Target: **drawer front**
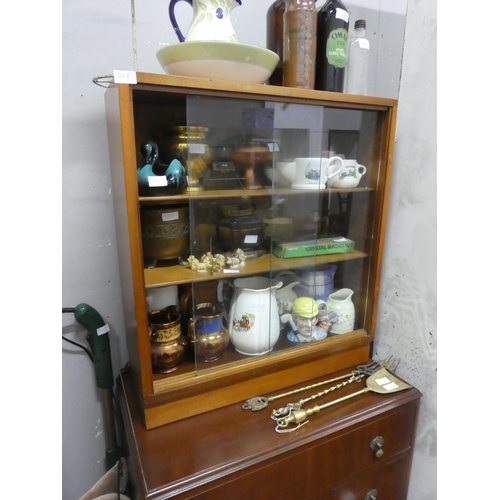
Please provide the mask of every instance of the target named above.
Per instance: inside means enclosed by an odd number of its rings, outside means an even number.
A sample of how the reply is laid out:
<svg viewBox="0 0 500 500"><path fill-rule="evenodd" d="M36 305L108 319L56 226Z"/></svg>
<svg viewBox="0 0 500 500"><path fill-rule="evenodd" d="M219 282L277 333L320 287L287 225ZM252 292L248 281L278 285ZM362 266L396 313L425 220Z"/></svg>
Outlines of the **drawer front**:
<svg viewBox="0 0 500 500"><path fill-rule="evenodd" d="M368 473L359 475L352 479L345 485L336 489L328 495L322 498L326 500L405 500L407 496L407 492L411 462L411 455L408 455L403 458L376 469Z"/></svg>
<svg viewBox="0 0 500 500"><path fill-rule="evenodd" d="M411 451L417 406L413 404L407 404L400 409L336 437L326 436L300 448L294 452L254 466L248 471L231 480L231 476L224 478L220 484L198 489L181 498L196 498L202 500L219 500L223 498L232 498L236 494L241 500L259 498L280 498L295 499L314 498L321 492L329 493L340 484L365 471L386 464L397 455L406 451L406 455L411 456ZM379 436L383 438L382 455L377 458L376 453L370 446L373 440ZM350 497L344 497L363 500L364 496ZM331 498L345 498L341 496Z"/></svg>

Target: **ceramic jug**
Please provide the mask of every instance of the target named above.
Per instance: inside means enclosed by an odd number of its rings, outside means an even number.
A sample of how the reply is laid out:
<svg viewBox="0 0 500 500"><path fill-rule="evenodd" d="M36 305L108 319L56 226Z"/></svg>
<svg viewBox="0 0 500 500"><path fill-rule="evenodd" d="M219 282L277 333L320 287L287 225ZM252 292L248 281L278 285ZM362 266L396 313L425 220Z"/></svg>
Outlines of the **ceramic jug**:
<svg viewBox="0 0 500 500"><path fill-rule="evenodd" d="M328 180L327 185L330 189L331 187L338 188L354 188L358 186L362 177L366 174L367 170L365 166L361 165L354 159L343 159L343 165L341 170Z"/></svg>
<svg viewBox="0 0 500 500"><path fill-rule="evenodd" d="M343 288L329 295L328 299L326 302L327 306L327 310L335 312L337 316L334 320L330 328L329 332L335 334L342 334L350 332L354 330L355 316L355 309L352 300L353 290L347 288Z"/></svg>
<svg viewBox="0 0 500 500"><path fill-rule="evenodd" d="M228 324L231 343L239 353L250 356L260 355L271 351L279 338L280 330L280 322L276 297L276 292L282 285L281 281L255 276L257 277L238 278L227 286L233 291L230 301Z"/></svg>
<svg viewBox="0 0 500 500"><path fill-rule="evenodd" d="M334 292L334 277L338 267L337 265L327 265L329 266L300 270L297 274L301 284L295 289L298 297L311 297L326 301L330 295Z"/></svg>
<svg viewBox="0 0 500 500"><path fill-rule="evenodd" d="M196 359L205 362L209 362L217 360L225 351L229 343L229 334L227 329L223 323L223 308L221 304L203 303L195 305L194 314L194 320L190 334L194 345Z"/></svg>
<svg viewBox="0 0 500 500"><path fill-rule="evenodd" d="M241 5L241 0L185 0L193 7L193 17L185 37L180 29L174 13L175 6L180 0L170 0L169 9L169 15L170 21L180 42L189 41L211 41L216 40L221 41L236 42L237 38L230 20L230 13L237 5Z"/></svg>
<svg viewBox="0 0 500 500"><path fill-rule="evenodd" d="M176 310L176 306L171 305L164 309L150 312L148 316L152 368L154 373L170 373L176 370L183 360L187 351L187 340L181 332L181 314Z"/></svg>

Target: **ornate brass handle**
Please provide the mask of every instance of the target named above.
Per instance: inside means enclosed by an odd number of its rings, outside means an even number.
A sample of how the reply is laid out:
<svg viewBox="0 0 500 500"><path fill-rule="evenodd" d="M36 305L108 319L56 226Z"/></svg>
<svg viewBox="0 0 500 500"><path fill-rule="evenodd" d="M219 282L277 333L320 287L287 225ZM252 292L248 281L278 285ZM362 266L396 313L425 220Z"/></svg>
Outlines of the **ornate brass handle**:
<svg viewBox="0 0 500 500"><path fill-rule="evenodd" d="M382 448L384 443L384 440L382 436L376 436L372 441L370 445L371 449L375 452L375 456L376 458L380 458L382 457L384 452Z"/></svg>
<svg viewBox="0 0 500 500"><path fill-rule="evenodd" d="M376 500L378 493L379 492L375 489L371 489L367 494L366 493L365 500Z"/></svg>

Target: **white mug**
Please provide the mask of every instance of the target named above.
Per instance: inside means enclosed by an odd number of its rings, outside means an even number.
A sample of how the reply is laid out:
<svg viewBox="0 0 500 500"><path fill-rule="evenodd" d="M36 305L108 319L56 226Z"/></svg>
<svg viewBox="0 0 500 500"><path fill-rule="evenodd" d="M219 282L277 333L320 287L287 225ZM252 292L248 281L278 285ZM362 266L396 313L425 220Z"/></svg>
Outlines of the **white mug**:
<svg viewBox="0 0 500 500"><path fill-rule="evenodd" d="M149 312L166 308L167 306L172 305L179 307L179 302L178 287L176 284L171 286L164 287L158 288L148 289L146 293L146 299L148 311Z"/></svg>
<svg viewBox="0 0 500 500"><path fill-rule="evenodd" d="M336 156L330 158L312 157L304 157L296 158L291 162L280 162L279 168L281 175L288 179L291 183L291 188L296 189L326 189L326 184L328 180L340 172L343 167L343 158Z"/></svg>
<svg viewBox="0 0 500 500"><path fill-rule="evenodd" d="M362 177L367 171L366 167L357 163L356 159L343 159L343 164L342 169L328 180L328 187L341 188L353 188L358 186Z"/></svg>

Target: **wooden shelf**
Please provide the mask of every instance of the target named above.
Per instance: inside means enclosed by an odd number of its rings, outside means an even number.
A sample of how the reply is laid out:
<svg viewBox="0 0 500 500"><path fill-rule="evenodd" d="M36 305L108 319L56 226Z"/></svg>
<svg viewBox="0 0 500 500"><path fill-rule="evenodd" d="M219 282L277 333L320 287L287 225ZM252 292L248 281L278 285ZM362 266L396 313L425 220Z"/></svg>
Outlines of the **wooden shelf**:
<svg viewBox="0 0 500 500"><path fill-rule="evenodd" d="M271 352L254 357L239 354L230 343L222 357L211 363L200 363L196 366L193 352L187 357L176 371L169 374L154 374L153 379L153 384L155 395L166 391L203 383L209 380L216 379L222 376L230 376L246 370L250 363L253 370L264 369L271 364L278 362L286 362L303 355L316 356L333 348L340 351L351 344L361 344L367 340L367 333L362 328L346 334L338 335L331 334L323 340L307 343L295 343L286 339L286 332L282 331L279 339Z"/></svg>
<svg viewBox="0 0 500 500"><path fill-rule="evenodd" d="M364 187L349 189L339 189L309 190L287 189L283 188L275 189L265 187L258 189L234 189L202 191L197 191L175 195L163 196L139 196L139 205L153 205L183 203L188 203L192 201L230 199L240 199L243 197L260 197L279 196L302 195L309 193L313 194L340 193L371 193L374 189Z"/></svg>
<svg viewBox="0 0 500 500"><path fill-rule="evenodd" d="M147 289L178 284L216 280L226 277L231 278L253 275L263 273L275 273L286 270L293 269L302 268L356 259L366 258L368 254L355 250L350 253L291 258L279 258L273 255L266 254L256 259L247 261L244 267L233 270L227 269L225 273L214 274L194 272L191 268L185 267L175 264L169 266L144 269L144 273L145 285Z"/></svg>

